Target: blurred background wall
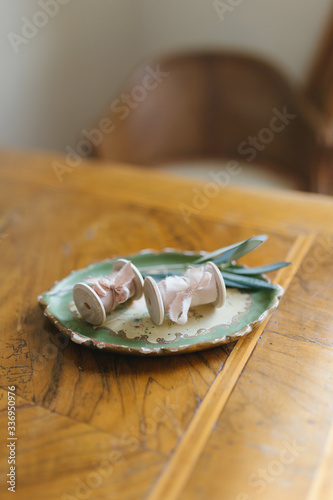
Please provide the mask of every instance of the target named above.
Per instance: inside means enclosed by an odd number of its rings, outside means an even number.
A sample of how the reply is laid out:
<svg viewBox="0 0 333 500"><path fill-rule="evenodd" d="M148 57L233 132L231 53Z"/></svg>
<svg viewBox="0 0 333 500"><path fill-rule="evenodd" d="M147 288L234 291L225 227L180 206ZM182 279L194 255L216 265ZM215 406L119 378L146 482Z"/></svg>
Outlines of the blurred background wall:
<svg viewBox="0 0 333 500"><path fill-rule="evenodd" d="M74 147L81 135L81 130L90 126L96 117L100 117L129 73L144 60L153 56L193 48L216 48L242 50L263 56L280 67L291 79L302 85L305 80L317 49L332 4L332 0L227 0L218 2L213 0L26 0L22 2L2 0L0 26L1 80L0 148L39 148L63 151L68 144Z"/></svg>

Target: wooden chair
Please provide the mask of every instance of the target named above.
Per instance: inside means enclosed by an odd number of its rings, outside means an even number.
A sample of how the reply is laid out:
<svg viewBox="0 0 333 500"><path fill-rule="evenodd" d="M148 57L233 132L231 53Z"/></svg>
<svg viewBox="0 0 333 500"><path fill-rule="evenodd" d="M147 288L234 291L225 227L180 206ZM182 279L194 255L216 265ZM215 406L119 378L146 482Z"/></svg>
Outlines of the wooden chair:
<svg viewBox="0 0 333 500"><path fill-rule="evenodd" d="M94 148L95 156L101 159L147 165L159 165L175 161L202 159L236 159L250 163L254 161L295 179L299 189L317 191L316 162L321 150L318 146L316 132L309 118L308 109L299 93L280 72L264 61L246 55L220 52L204 52L179 55L149 62L136 70L112 104L112 111L106 115L112 123L112 132L103 134L103 141Z"/></svg>
<svg viewBox="0 0 333 500"><path fill-rule="evenodd" d="M333 8L331 11L326 29L324 32L322 42L319 47L306 87L306 96L309 103L313 106L312 111L317 123L318 137L318 141L321 148L321 152L317 166L317 182L319 191L328 194L333 194Z"/></svg>

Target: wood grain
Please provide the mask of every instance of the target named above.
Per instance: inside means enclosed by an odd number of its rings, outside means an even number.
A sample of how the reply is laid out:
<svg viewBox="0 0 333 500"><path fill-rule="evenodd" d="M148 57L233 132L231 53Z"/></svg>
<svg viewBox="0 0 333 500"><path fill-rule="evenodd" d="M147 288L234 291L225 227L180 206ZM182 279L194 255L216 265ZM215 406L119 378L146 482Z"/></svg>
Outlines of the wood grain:
<svg viewBox="0 0 333 500"><path fill-rule="evenodd" d="M332 280L333 258L324 264L325 276L320 272L320 263L316 274L321 276L320 290L325 291L321 298L319 315L311 290L306 290L305 271L300 268L285 297L284 302L269 323L263 338L249 362L223 412L220 416L207 444L182 493L182 499L199 498L204 473L213 478L221 467L227 476L237 473L238 481L226 483L222 493L228 498L260 498L279 499L306 498L308 491L312 489L312 498L327 498L320 496L320 490L330 483L330 475L325 472L331 460L332 446L331 436L332 414L331 400L333 355L332 344L332 311L329 297L332 292ZM205 491L208 497L221 498L217 483L209 480ZM317 244L313 243L307 259L315 252ZM328 490L324 494L331 498L332 490ZM315 480L312 484L314 470L316 473Z"/></svg>
<svg viewBox="0 0 333 500"><path fill-rule="evenodd" d="M38 500L48 498L52 500L80 498L79 485L91 483L85 495L96 500L115 497L123 500L159 498L158 492L163 492L163 498L220 498L221 474L216 468L223 464L223 495L233 494L236 476L238 492L248 491L247 477L279 448L276 435L286 438L295 433L300 418L300 432L313 432L299 470L296 463L288 470L292 499L303 499L302 474L307 472L307 486L319 492L329 484L328 473L332 448L330 437L331 420L327 398L333 369L330 356L333 322L330 305L333 290L331 281L333 204L329 198L300 194L224 189L187 223L180 214L179 203L193 203L193 190L203 185L121 165L102 165L95 162L83 162L59 184L52 168L53 161L64 161L60 156L4 153L0 153L0 234L5 234L0 243L2 343L0 369L0 403L6 398L6 387L13 384L17 386L18 465L19 476L17 498ZM290 286L287 293L266 327L243 340L235 349L233 344L199 353L168 358L141 359L88 350L65 339L46 321L37 305L37 295L73 270L113 255L126 255L147 247L159 249L168 246L189 250L212 249L264 232L270 235L268 242L243 261L251 265L292 258L294 265L273 278ZM8 471L2 433L0 453L1 477ZM283 475L275 479L273 497L282 491ZM266 416L265 425L256 425L258 415L262 410ZM289 382L297 398L296 402L285 393ZM310 398L315 400L316 419L310 416ZM6 428L5 405L0 413L2 429ZM271 403L281 401L282 417ZM239 430L246 436L254 435L248 447ZM238 441L234 449L228 441ZM241 469L246 462L250 469ZM259 410L254 404L258 397Z"/></svg>
<svg viewBox="0 0 333 500"><path fill-rule="evenodd" d="M266 319L256 330L249 335L238 340L232 352L226 362L223 370L217 375L200 407L191 422L184 436L163 474L149 497L149 500L156 500L160 498L171 500L178 498L202 451L206 442L219 415L222 411L239 377L257 344L265 328L269 318ZM292 267L281 270L278 274L276 281L287 289L299 267L313 240L313 235L297 239L294 246L288 254L287 259L293 262ZM178 470L182 470L182 474L177 474Z"/></svg>
<svg viewBox="0 0 333 500"><path fill-rule="evenodd" d="M331 430L328 436L327 440L321 459L318 464L314 479L312 482L310 490L306 496L306 500L328 500L332 497L333 485L333 480L331 472L333 465L333 424Z"/></svg>

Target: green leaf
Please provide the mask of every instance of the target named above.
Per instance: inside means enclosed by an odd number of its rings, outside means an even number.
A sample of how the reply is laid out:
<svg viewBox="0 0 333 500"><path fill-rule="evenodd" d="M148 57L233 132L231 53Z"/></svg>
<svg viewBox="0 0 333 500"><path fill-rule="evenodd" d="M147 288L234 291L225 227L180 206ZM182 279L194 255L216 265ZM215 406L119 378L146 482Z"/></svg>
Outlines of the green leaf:
<svg viewBox="0 0 333 500"><path fill-rule="evenodd" d="M223 278L224 278L238 284L238 285L242 285L248 288L266 288L273 289L277 288L273 284L269 283L262 279L245 276L240 275L229 272L227 272L223 270L222 273Z"/></svg>
<svg viewBox="0 0 333 500"><path fill-rule="evenodd" d="M238 247L246 241L247 240L243 240L243 241L224 247L221 248L210 253L208 253L202 256L193 262L193 264L201 264L206 262L211 261L216 257L217 257L231 250L233 250L237 247Z"/></svg>
<svg viewBox="0 0 333 500"><path fill-rule="evenodd" d="M172 272L177 272L181 274L187 270L192 265L191 263L187 264L182 263L180 264L171 264L163 265L155 266L157 265L147 266L138 266L138 269L143 273L141 274L145 273L150 275L157 274L162 274Z"/></svg>
<svg viewBox="0 0 333 500"><path fill-rule="evenodd" d="M152 277L155 281L160 281L164 279L169 276L173 276L178 275L176 276L182 275L182 273L178 271L167 271L163 273L141 273L143 278L147 277L148 276ZM185 269L184 272L185 274Z"/></svg>
<svg viewBox="0 0 333 500"><path fill-rule="evenodd" d="M256 267L248 268L235 268L231 267L227 270L235 274L246 275L254 275L271 272L290 265L292 263L290 262L277 262L279 263L275 263Z"/></svg>
<svg viewBox="0 0 333 500"><path fill-rule="evenodd" d="M219 257L213 260L214 263L218 265L224 262L231 262L240 258L258 247L267 240L268 236L266 235L260 235L251 238L241 243L238 247L223 254Z"/></svg>
<svg viewBox="0 0 333 500"><path fill-rule="evenodd" d="M226 278L225 277L224 282L226 287L229 288L247 289L248 291L249 287L248 286L239 284L239 283L233 281Z"/></svg>

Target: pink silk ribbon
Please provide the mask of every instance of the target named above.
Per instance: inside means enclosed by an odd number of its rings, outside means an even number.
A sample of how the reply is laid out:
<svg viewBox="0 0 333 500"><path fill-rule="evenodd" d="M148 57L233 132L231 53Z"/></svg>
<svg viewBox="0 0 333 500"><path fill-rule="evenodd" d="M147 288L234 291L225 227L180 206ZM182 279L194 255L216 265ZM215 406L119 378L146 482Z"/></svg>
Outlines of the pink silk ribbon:
<svg viewBox="0 0 333 500"><path fill-rule="evenodd" d="M119 271L111 273L110 275L103 277L91 277L87 278L87 282L101 299L108 298L107 303L111 305L106 312L113 310L120 304L125 303L130 297L134 287L131 287L131 283L135 275L130 262L127 262ZM112 296L107 297L110 293ZM106 301L102 300L103 304Z"/></svg>
<svg viewBox="0 0 333 500"><path fill-rule="evenodd" d="M208 290L211 284L215 287L215 283L212 274L202 268L190 268L183 277L169 277L164 280L164 288L163 292L164 298L164 305L166 310L169 314L170 319L178 324L182 325L186 323L188 319L188 313L194 296L200 291ZM187 285L186 289L179 291L174 297L174 290L180 280L185 281Z"/></svg>

